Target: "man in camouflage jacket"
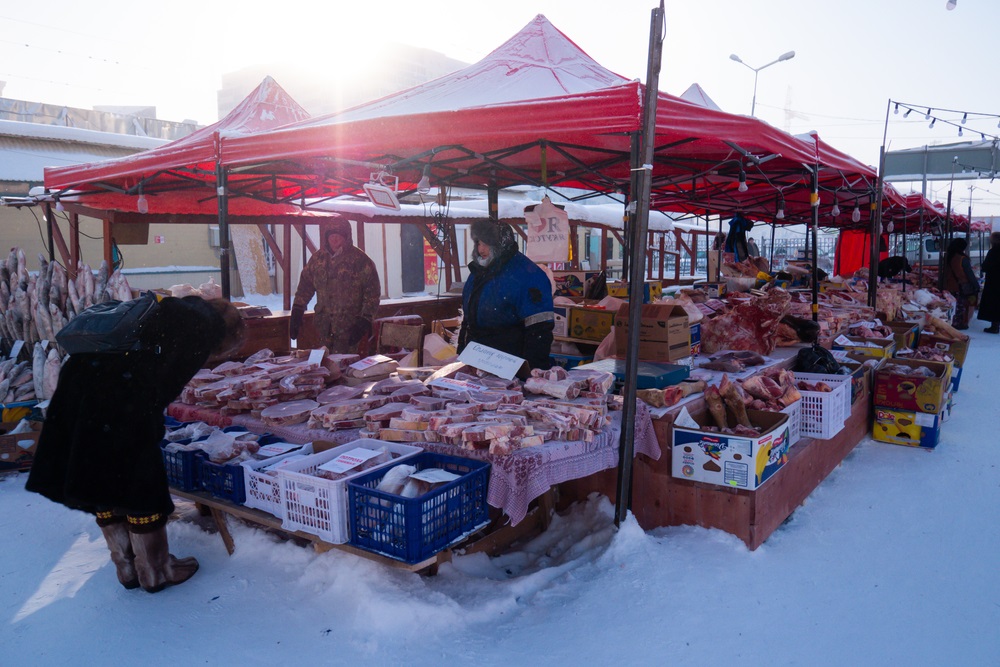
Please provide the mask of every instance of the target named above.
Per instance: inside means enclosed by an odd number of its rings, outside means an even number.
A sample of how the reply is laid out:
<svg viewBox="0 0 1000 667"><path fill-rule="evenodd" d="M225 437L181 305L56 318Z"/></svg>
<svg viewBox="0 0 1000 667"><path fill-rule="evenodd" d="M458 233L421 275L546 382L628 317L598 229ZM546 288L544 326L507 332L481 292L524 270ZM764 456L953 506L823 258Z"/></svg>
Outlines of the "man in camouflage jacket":
<svg viewBox="0 0 1000 667"><path fill-rule="evenodd" d="M331 353L346 354L357 353L360 342L371 335L373 322L380 300L380 283L375 264L364 252L354 246L349 221L339 217L321 226L321 249L311 256L301 273L292 308L289 329L290 338L297 340L306 306L315 293L316 297L314 324L320 340Z"/></svg>

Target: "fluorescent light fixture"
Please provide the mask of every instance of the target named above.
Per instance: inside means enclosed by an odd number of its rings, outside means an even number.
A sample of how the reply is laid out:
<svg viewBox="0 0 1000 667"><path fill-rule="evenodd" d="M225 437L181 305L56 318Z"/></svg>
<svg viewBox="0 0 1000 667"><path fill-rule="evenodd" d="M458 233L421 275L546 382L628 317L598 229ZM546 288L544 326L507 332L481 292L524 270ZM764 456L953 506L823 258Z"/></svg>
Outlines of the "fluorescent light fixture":
<svg viewBox="0 0 1000 667"><path fill-rule="evenodd" d="M374 206L399 211L401 207L395 192L392 188L378 183L367 183L362 186L364 191Z"/></svg>

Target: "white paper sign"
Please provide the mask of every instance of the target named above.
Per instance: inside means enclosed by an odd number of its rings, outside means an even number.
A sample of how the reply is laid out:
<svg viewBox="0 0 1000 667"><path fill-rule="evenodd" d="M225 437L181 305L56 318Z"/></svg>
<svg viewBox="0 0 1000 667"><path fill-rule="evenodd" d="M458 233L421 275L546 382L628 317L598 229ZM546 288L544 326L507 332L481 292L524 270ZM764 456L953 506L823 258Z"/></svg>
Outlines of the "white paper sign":
<svg viewBox="0 0 1000 667"><path fill-rule="evenodd" d="M279 442L280 443L273 443L262 446L258 450L257 455L263 458L267 458L283 454L300 448L303 446L295 444Z"/></svg>
<svg viewBox="0 0 1000 667"><path fill-rule="evenodd" d="M438 378L428 383L432 386L459 391L482 391L487 390L485 386L471 382L452 378Z"/></svg>
<svg viewBox="0 0 1000 667"><path fill-rule="evenodd" d="M345 473L380 454L380 452L362 448L356 448L340 455L334 459L317 467L320 469L339 474Z"/></svg>
<svg viewBox="0 0 1000 667"><path fill-rule="evenodd" d="M524 363L524 359L503 352L476 342L470 342L459 356L459 361L502 378L509 380L513 378Z"/></svg>
<svg viewBox="0 0 1000 667"><path fill-rule="evenodd" d="M394 361L392 359L384 355L372 355L350 365L350 368L358 370L364 370L382 363Z"/></svg>
<svg viewBox="0 0 1000 667"><path fill-rule="evenodd" d="M24 340L17 340L13 343L10 354L8 358L15 360L17 359L24 345Z"/></svg>
<svg viewBox="0 0 1000 667"><path fill-rule="evenodd" d="M415 479L430 483L447 483L459 479L461 476L439 468L427 468L409 475L409 477Z"/></svg>
<svg viewBox="0 0 1000 667"><path fill-rule="evenodd" d="M525 213L525 218L527 230L526 247L526 256L536 262L565 262L569 260L569 242L570 230L567 213L551 203L550 199L546 196L541 203L532 210Z"/></svg>
<svg viewBox="0 0 1000 667"><path fill-rule="evenodd" d="M312 364L321 365L323 361L325 353L325 349L314 349L310 351L308 359L308 363Z"/></svg>
<svg viewBox="0 0 1000 667"><path fill-rule="evenodd" d="M933 428L936 416L935 414L916 412L915 415L914 422L918 425L925 428Z"/></svg>

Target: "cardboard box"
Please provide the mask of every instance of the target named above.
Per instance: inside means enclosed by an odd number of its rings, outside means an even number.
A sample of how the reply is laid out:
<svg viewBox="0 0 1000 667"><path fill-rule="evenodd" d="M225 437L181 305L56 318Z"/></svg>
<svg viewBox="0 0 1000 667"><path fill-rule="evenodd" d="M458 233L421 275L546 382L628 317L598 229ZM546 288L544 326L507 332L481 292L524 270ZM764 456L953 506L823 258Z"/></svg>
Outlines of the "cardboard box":
<svg viewBox="0 0 1000 667"><path fill-rule="evenodd" d="M554 296L577 297L584 297L586 292L586 286L587 280L591 279L597 275L597 272L563 271L554 271L555 289Z"/></svg>
<svg viewBox="0 0 1000 667"><path fill-rule="evenodd" d="M568 320L568 337L599 342L603 340L611 331L615 316L614 311L600 308L576 306L569 309Z"/></svg>
<svg viewBox="0 0 1000 667"><path fill-rule="evenodd" d="M897 410L914 411L937 414L945 407L946 392L950 388L952 367L950 363L919 360L900 359L893 360L891 366L906 366L911 368L924 367L934 372L934 377L916 377L896 375L883 368L876 370L874 377L874 388L873 393L874 405Z"/></svg>
<svg viewBox="0 0 1000 667"><path fill-rule="evenodd" d="M940 430L943 414L900 410L876 406L874 410L873 439L877 441L929 449L936 447L940 438Z"/></svg>
<svg viewBox="0 0 1000 667"><path fill-rule="evenodd" d="M865 338L849 336L844 335L835 337L833 344L833 349L854 352L869 356L881 358L888 358L894 356L896 349L896 345L895 341L891 339Z"/></svg>
<svg viewBox="0 0 1000 667"><path fill-rule="evenodd" d="M639 359L657 362L678 360L691 355L691 332L686 312L681 306L661 304L645 304L641 308ZM627 353L628 337L629 304L623 304L614 317L615 333L616 355L622 357Z"/></svg>
<svg viewBox="0 0 1000 667"><path fill-rule="evenodd" d="M0 426L0 472L22 471L30 469L34 457L40 431L40 423L32 423L33 431L11 435L9 432L18 426L19 422L2 422Z"/></svg>
<svg viewBox="0 0 1000 667"><path fill-rule="evenodd" d="M568 321L569 311L570 307L557 305L553 307L554 317L554 324L553 335L567 337L569 328Z"/></svg>
<svg viewBox="0 0 1000 667"><path fill-rule="evenodd" d="M893 337L898 350L904 348L915 349L919 338L920 328L916 323L894 321L886 324L893 332Z"/></svg>
<svg viewBox="0 0 1000 667"><path fill-rule="evenodd" d="M920 332L918 345L925 346L935 347L948 352L954 356L956 366L963 367L968 352L970 340L968 336L964 340L956 341L927 332Z"/></svg>
<svg viewBox="0 0 1000 667"><path fill-rule="evenodd" d="M674 424L672 431L672 475L678 478L699 481L717 485L750 490L756 490L782 468L786 462L790 439L788 414L747 410L748 415L752 424L761 427L762 434L753 438L682 427ZM700 426L709 425L711 417L706 413L696 420Z"/></svg>
<svg viewBox="0 0 1000 667"><path fill-rule="evenodd" d="M643 285L643 292L642 303L648 303L660 299L662 295L662 283L659 281L645 281ZM627 282L623 281L607 282L607 295L622 299L629 299L629 291Z"/></svg>
<svg viewBox="0 0 1000 667"><path fill-rule="evenodd" d="M695 282L693 287L703 290L708 294L709 298L722 298L726 295L727 289L727 282Z"/></svg>

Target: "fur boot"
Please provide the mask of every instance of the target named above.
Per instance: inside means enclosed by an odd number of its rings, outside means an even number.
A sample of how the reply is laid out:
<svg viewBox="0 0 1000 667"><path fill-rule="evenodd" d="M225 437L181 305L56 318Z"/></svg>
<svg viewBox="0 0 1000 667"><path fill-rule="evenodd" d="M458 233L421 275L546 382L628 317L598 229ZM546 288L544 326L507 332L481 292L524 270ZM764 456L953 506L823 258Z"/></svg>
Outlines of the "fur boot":
<svg viewBox="0 0 1000 667"><path fill-rule="evenodd" d="M135 566L135 558L130 539L130 535L125 522L120 522L100 526L111 554L111 559L116 568L119 582L127 589L135 589L140 585Z"/></svg>
<svg viewBox="0 0 1000 667"><path fill-rule="evenodd" d="M199 564L194 557L178 559L169 553L168 541L165 525L151 532L131 532L131 542L135 555L135 567L140 585L145 591L153 593L158 592L169 586L176 585L188 580L198 570Z"/></svg>

